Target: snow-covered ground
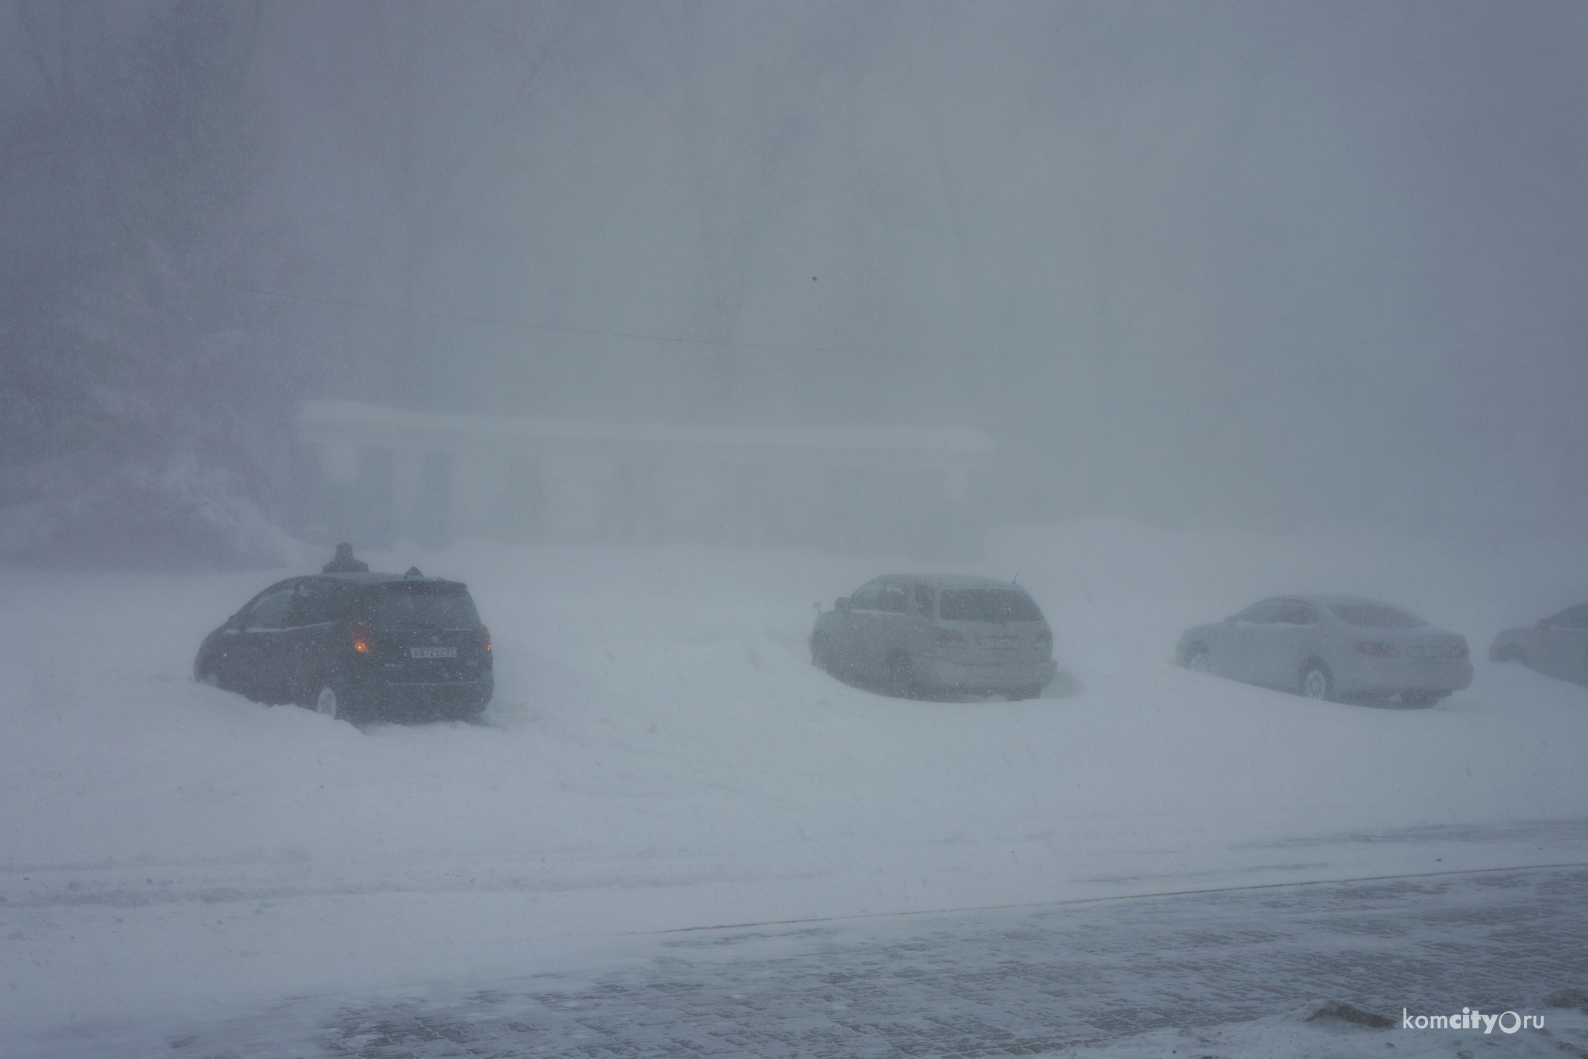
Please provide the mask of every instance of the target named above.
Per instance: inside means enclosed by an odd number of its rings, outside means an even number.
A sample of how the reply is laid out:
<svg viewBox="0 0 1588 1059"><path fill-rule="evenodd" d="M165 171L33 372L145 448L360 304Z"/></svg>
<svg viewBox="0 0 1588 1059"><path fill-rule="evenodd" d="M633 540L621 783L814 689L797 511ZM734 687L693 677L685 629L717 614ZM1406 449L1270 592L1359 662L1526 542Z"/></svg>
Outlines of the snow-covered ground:
<svg viewBox="0 0 1588 1059"><path fill-rule="evenodd" d="M1089 1059L1157 1059L1184 1054L1189 1059L1352 1059L1379 1054L1392 1055L1397 1059L1471 1059L1476 1055L1493 1054L1487 1046L1502 1046L1507 1059L1548 1059L1581 1054L1581 1042L1588 1039L1588 1019L1577 1009L1553 1010L1541 1016L1546 1021L1543 1029L1517 1028L1514 1016L1505 1021L1513 1033L1506 1035L1500 1028L1420 1031L1378 1031L1339 1019L1314 1016L1310 1007L1248 1022L1195 1030L1158 1030L1093 1047L1063 1049L1053 1056L1085 1056ZM1483 1013L1498 1020L1506 1012Z"/></svg>
<svg viewBox="0 0 1588 1059"><path fill-rule="evenodd" d="M284 570L172 577L0 570L0 1039L48 1053L125 1027L188 1024L300 995L353 995L419 982L563 971L623 959L636 933L684 927L974 907L1496 866L1588 862L1581 821L1588 819L1588 690L1483 659L1493 633L1588 598L1588 555L1570 547L1494 555L1368 534L1326 538L1163 533L1119 520L996 533L985 560L953 569L1019 578L1048 612L1067 677L1040 701L898 702L837 683L810 666L805 640L814 611L876 573L922 564L788 553L459 545L445 552L366 555L377 569L409 566L468 581L497 645L497 694L484 726L353 727L289 707L265 708L189 680L199 638ZM1277 591L1353 592L1390 599L1469 637L1477 670L1472 688L1422 712L1319 703L1178 670L1169 661L1179 631Z"/></svg>

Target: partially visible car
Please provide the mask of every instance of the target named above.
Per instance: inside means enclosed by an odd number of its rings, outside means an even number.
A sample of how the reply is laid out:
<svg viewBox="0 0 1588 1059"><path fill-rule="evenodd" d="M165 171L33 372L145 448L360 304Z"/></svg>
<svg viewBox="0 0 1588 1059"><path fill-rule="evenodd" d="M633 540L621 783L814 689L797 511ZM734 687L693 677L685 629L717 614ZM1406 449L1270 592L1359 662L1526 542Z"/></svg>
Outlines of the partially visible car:
<svg viewBox="0 0 1588 1059"><path fill-rule="evenodd" d="M1329 595L1275 597L1261 601L1219 623L1194 627L1183 634L1176 649L1176 661L1190 669L1325 700L1385 700L1395 696L1407 707L1429 707L1447 695L1470 686L1472 671L1466 638L1435 626L1398 606L1360 597Z"/></svg>
<svg viewBox="0 0 1588 1059"><path fill-rule="evenodd" d="M1051 630L1039 606L1023 588L1008 582L973 576L897 574L874 578L818 616L809 640L814 664L842 680L878 685L896 697L918 698L947 693L1000 694L1012 701L1036 697L1056 676Z"/></svg>
<svg viewBox="0 0 1588 1059"><path fill-rule="evenodd" d="M494 691L493 644L465 583L424 576L416 567L404 574L341 572L333 562L326 574L288 578L265 589L204 639L194 662L194 679L269 704L293 703L329 716L353 720L478 719Z"/></svg>
<svg viewBox="0 0 1588 1059"><path fill-rule="evenodd" d="M1570 607L1552 616L1540 620L1532 627L1507 629L1498 635L1489 650L1489 661L1520 663L1546 675L1562 680L1588 686L1588 602Z"/></svg>

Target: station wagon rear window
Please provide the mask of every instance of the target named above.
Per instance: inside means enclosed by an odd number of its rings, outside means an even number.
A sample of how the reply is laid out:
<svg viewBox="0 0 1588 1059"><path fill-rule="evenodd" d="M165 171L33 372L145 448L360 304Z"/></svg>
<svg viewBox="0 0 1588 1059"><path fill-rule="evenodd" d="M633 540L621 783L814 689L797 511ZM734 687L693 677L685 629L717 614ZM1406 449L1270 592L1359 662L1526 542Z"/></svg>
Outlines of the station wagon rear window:
<svg viewBox="0 0 1588 1059"><path fill-rule="evenodd" d="M973 589L945 589L940 593L939 614L941 621L973 621L997 623L1016 621L1042 621L1044 616L1030 597L1017 589L977 588Z"/></svg>
<svg viewBox="0 0 1588 1059"><path fill-rule="evenodd" d="M1343 621L1352 626L1368 628L1413 628L1425 626L1426 622L1406 611L1391 606L1364 604L1334 604L1329 608Z"/></svg>
<svg viewBox="0 0 1588 1059"><path fill-rule="evenodd" d="M375 588L370 607L372 620L379 626L390 627L419 626L452 629L474 628L480 625L478 613L464 585L456 583L394 582Z"/></svg>

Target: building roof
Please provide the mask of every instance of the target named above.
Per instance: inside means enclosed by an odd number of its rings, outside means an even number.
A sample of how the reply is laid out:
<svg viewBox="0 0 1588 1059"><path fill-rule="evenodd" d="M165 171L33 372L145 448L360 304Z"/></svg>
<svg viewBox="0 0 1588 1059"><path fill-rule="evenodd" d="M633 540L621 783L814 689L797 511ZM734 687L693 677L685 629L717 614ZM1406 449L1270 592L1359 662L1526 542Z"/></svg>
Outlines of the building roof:
<svg viewBox="0 0 1588 1059"><path fill-rule="evenodd" d="M479 415L423 413L349 401L317 400L305 402L298 416L299 433L368 432L378 434L415 433L457 437L484 436L531 441L606 442L686 447L699 446L778 450L825 450L946 454L988 456L996 449L992 437L972 427L873 426L869 427L780 427L607 424L568 420Z"/></svg>

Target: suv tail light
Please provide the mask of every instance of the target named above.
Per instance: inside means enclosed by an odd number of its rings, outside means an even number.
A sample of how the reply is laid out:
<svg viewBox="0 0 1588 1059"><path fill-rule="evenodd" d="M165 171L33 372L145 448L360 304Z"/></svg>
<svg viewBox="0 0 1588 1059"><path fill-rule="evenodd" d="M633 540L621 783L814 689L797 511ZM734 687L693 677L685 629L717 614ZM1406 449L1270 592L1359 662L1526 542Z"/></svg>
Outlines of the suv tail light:
<svg viewBox="0 0 1588 1059"><path fill-rule="evenodd" d="M1036 643L1041 646L1051 648L1053 644L1053 637L1050 629L1044 628L1038 632L1036 639Z"/></svg>
<svg viewBox="0 0 1588 1059"><path fill-rule="evenodd" d="M373 630L368 625L361 623L353 623L349 629L349 644L354 653L362 655L374 655L378 653L378 647Z"/></svg>
<svg viewBox="0 0 1588 1059"><path fill-rule="evenodd" d="M479 631L480 650L485 653L492 653L492 639L488 627L482 624Z"/></svg>
<svg viewBox="0 0 1588 1059"><path fill-rule="evenodd" d="M1451 653L1453 657L1460 659L1464 659L1468 657L1469 651L1468 645L1463 638L1452 648Z"/></svg>
<svg viewBox="0 0 1588 1059"><path fill-rule="evenodd" d="M1356 649L1365 654L1380 657L1398 657L1400 652L1393 644L1381 641L1363 641L1355 644Z"/></svg>
<svg viewBox="0 0 1588 1059"><path fill-rule="evenodd" d="M951 629L937 628L935 632L935 641L938 647L964 647L968 645L965 638L960 632Z"/></svg>

